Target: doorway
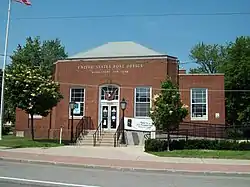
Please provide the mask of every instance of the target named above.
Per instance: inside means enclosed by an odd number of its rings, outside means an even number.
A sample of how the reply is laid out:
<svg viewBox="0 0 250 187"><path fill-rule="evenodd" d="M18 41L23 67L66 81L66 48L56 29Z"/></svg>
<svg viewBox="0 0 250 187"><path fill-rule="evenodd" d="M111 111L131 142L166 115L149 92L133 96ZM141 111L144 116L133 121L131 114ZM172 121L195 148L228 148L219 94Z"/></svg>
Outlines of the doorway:
<svg viewBox="0 0 250 187"><path fill-rule="evenodd" d="M118 125L119 120L118 119L118 105L113 103L112 104L108 104L102 104L101 107L101 112L102 128L105 130L116 130Z"/></svg>
<svg viewBox="0 0 250 187"><path fill-rule="evenodd" d="M100 95L99 100L99 125L101 121L103 130L110 131L116 131L119 125L119 93L120 91L118 86L114 85L104 85L102 86L101 86L99 91Z"/></svg>

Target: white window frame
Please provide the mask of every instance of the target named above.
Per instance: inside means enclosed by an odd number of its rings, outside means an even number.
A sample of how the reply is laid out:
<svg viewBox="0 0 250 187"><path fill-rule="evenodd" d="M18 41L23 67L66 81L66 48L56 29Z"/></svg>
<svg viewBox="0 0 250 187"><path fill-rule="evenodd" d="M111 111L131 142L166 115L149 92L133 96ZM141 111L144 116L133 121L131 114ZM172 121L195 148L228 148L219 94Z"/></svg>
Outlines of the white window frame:
<svg viewBox="0 0 250 187"><path fill-rule="evenodd" d="M82 87L70 87L69 102L71 102L71 99L72 89L83 89L84 91L84 95L83 102L80 103L83 103L83 115L81 116L77 116L73 115L73 118L76 119L82 119L85 114L85 104L86 92L86 88ZM69 115L69 119L71 119L72 118L71 113L71 111L69 107L69 103L68 102Z"/></svg>
<svg viewBox="0 0 250 187"><path fill-rule="evenodd" d="M208 115L209 117L208 112L208 88L191 88L190 91L190 117L192 121L208 121ZM206 103L193 103L192 100L193 99L192 96L193 90L195 90L196 89L201 89L205 90L206 96ZM195 104L206 104L206 116L200 117L193 117L192 112L192 105Z"/></svg>
<svg viewBox="0 0 250 187"><path fill-rule="evenodd" d="M150 104L149 113L152 107L152 87L150 86L139 86L135 88L134 89L134 118L146 119L150 119L150 117L148 116L137 116L136 113L136 102L137 104L136 99L136 89L139 88L149 88L150 92ZM142 103L146 103L144 102L139 102Z"/></svg>

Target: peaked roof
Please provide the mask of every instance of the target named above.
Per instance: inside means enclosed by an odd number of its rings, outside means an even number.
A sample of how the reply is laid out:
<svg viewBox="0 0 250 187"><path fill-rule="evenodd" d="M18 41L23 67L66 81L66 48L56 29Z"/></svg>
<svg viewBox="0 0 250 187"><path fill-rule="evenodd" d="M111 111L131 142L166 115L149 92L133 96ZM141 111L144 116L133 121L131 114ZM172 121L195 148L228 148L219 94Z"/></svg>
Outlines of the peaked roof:
<svg viewBox="0 0 250 187"><path fill-rule="evenodd" d="M166 54L159 53L153 50L136 43L131 41L124 41L122 42L109 42L105 44L90 50L86 52L81 52L70 57L67 58L70 59L75 59L94 58L99 58L126 57L138 57L157 56L166 56Z"/></svg>

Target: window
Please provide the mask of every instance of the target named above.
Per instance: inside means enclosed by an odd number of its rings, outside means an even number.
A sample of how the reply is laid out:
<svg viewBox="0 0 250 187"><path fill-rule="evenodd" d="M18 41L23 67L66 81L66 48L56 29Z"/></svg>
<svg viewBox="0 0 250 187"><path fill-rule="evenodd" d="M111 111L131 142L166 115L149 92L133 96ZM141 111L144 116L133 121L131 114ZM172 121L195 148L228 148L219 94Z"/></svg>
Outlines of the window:
<svg viewBox="0 0 250 187"><path fill-rule="evenodd" d="M108 85L108 86L101 87L101 100L118 100L119 98L119 88L116 86L112 85Z"/></svg>
<svg viewBox="0 0 250 187"><path fill-rule="evenodd" d="M191 120L208 120L208 104L207 99L208 101L207 93L207 89L203 88L195 88L191 89Z"/></svg>
<svg viewBox="0 0 250 187"><path fill-rule="evenodd" d="M149 114L151 106L151 88L149 87L139 87L135 89L135 117L149 117Z"/></svg>
<svg viewBox="0 0 250 187"><path fill-rule="evenodd" d="M84 115L84 109L85 93L85 89L83 88L71 88L70 93L70 101L74 101L76 104L76 108L73 113L74 116L83 117ZM71 114L70 115L71 117Z"/></svg>

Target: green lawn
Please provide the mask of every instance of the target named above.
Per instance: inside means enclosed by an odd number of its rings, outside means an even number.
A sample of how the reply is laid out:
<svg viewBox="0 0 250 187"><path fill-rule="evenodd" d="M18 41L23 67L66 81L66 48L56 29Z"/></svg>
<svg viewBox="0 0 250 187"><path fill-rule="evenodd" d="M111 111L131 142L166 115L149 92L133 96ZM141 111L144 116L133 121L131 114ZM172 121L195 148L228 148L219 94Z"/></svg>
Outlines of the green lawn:
<svg viewBox="0 0 250 187"><path fill-rule="evenodd" d="M58 140L57 142L48 140L39 140L33 141L29 139L26 138L16 137L12 135L7 135L9 136L3 136L2 140L0 140L0 147L18 148L36 147L53 147L62 146L63 144L60 145Z"/></svg>
<svg viewBox="0 0 250 187"><path fill-rule="evenodd" d="M164 157L178 157L195 158L211 158L230 159L250 159L250 151L231 151L213 150L174 150L176 151L164 152L148 152L157 156Z"/></svg>

